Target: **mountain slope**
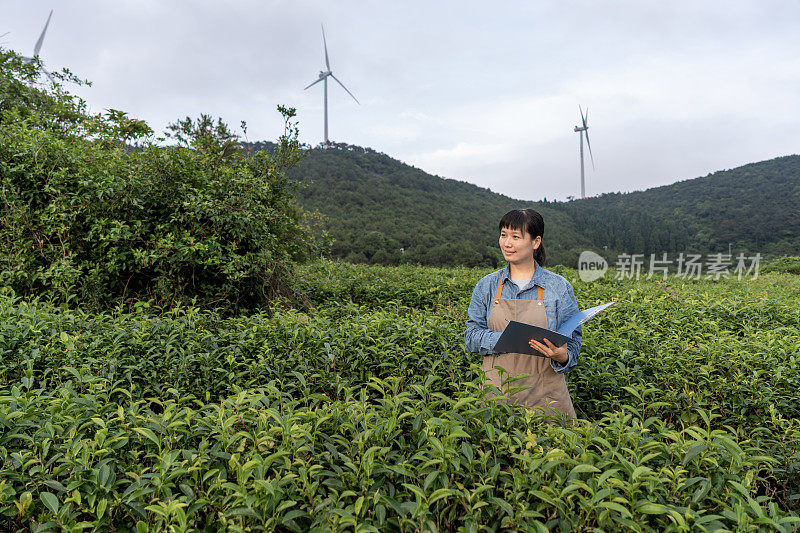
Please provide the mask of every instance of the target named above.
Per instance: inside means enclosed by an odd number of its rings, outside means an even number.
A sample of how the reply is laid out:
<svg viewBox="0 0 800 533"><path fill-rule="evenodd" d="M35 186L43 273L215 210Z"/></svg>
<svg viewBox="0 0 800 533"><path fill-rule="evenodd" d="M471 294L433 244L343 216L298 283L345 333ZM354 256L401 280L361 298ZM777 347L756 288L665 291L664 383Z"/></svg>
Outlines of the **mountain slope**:
<svg viewBox="0 0 800 533"><path fill-rule="evenodd" d="M362 147L340 147L325 149L312 149L289 174L297 179L312 178L312 185L299 193L300 204L308 210L318 210L326 216L328 229L334 238L333 256L356 262L374 262L388 264L412 262L434 265L498 265L503 261L497 246L497 223L504 213L515 208L531 207L540 211L545 219L546 250L552 263L566 260L566 243L590 244L579 236L566 213L543 204L516 200L464 182L436 177L377 152Z"/></svg>
<svg viewBox="0 0 800 533"><path fill-rule="evenodd" d="M579 231L590 240L618 249L652 252L682 250L727 252L729 242L735 250L773 255L782 254L798 254L800 246L800 156L791 155L714 173L707 176L678 182L670 185L624 194L609 194L563 204ZM650 230L634 221L644 214L663 224L673 224L682 229L674 240L677 246L671 250L668 242L645 242Z"/></svg>
<svg viewBox="0 0 800 533"><path fill-rule="evenodd" d="M700 253L727 252L730 242L734 251L767 256L800 254L800 155L782 157L642 191L630 193L612 193L570 202L517 200L465 182L433 176L374 150L338 143L327 149L309 148L300 163L289 172L289 177L311 185L300 190L297 198L305 209L323 213L327 230L335 240L332 256L354 262L397 264L407 262L435 265L497 266L503 262L497 246L497 221L509 209L531 207L541 212L545 220L545 245L549 263L575 265L580 251L587 249L604 250L611 261L617 253ZM269 148L267 144L250 145L250 149Z"/></svg>

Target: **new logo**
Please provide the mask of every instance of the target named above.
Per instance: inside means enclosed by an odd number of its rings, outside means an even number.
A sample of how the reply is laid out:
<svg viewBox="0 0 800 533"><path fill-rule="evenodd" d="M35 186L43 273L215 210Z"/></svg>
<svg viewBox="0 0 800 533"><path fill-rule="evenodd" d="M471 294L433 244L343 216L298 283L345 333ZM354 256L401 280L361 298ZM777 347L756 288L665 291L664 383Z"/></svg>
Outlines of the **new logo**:
<svg viewBox="0 0 800 533"><path fill-rule="evenodd" d="M590 282L603 277L608 268L608 264L606 260L595 252L589 251L582 251L579 257L578 266L578 271L580 279L585 282Z"/></svg>

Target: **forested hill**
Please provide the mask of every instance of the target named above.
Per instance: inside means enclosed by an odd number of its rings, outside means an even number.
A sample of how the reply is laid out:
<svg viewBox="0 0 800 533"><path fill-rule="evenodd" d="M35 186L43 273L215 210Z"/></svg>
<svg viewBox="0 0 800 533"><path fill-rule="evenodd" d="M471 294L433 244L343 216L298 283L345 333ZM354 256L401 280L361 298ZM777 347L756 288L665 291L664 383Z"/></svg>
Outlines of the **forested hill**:
<svg viewBox="0 0 800 533"><path fill-rule="evenodd" d="M735 252L771 254L800 254L800 156L783 157L643 191L610 194L566 202L537 202L517 200L465 182L437 177L370 149L338 143L327 149L308 149L302 161L287 174L298 181L311 181L311 185L298 191L302 207L325 215L325 226L335 240L332 256L354 262L393 264L412 262L433 265L498 265L503 261L497 248L496 224L502 214L513 208L530 207L540 210L546 222L545 241L549 264L576 264L579 251L607 247L607 257L612 260L619 253L727 252L730 242ZM249 148L264 148L265 144L252 144Z"/></svg>
<svg viewBox="0 0 800 533"><path fill-rule="evenodd" d="M432 176L421 170L369 149L343 145L325 149L312 149L288 174L299 180L311 177L312 185L299 191L300 204L307 210L317 210L325 215L328 230L334 238L333 255L351 262L370 262L388 264L407 262L435 265L499 265L502 261L497 244L497 223L504 213L514 208L533 207L541 212L546 222L546 233L553 244L545 247L551 260L566 260L565 243L589 244L574 231L567 213L540 203L519 201L465 182Z"/></svg>
<svg viewBox="0 0 800 533"><path fill-rule="evenodd" d="M592 242L618 249L652 252L670 251L669 244L651 238L651 229L638 222L645 217L661 223L672 222L684 228L682 234L674 237L677 250L727 252L729 243L737 250L754 254L759 251L763 255L798 255L800 251L800 156L792 155L755 163L660 187L629 193L614 193L560 204L569 214L579 232Z"/></svg>

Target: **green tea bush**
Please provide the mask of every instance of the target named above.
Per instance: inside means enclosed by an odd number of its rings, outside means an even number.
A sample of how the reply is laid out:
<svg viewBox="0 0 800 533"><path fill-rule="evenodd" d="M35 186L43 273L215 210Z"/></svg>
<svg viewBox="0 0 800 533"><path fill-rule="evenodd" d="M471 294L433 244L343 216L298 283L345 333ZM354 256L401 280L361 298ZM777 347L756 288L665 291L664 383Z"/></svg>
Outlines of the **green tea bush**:
<svg viewBox="0 0 800 533"><path fill-rule="evenodd" d="M62 386L80 372L126 382L137 397L160 395L171 388L201 398L215 398L239 388L252 388L270 380L282 380L284 389L301 392L307 388L335 397L342 388L368 383L371 378L401 377L407 384L433 372L452 383L475 378L469 367L471 357L459 341L460 325L389 303L381 311L350 304L330 307L310 315L288 309L271 317L266 313L227 318L213 312L181 307L156 316L144 312L113 315L58 311L45 304L25 304L9 296L0 297L0 383L16 381L24 376L51 390Z"/></svg>
<svg viewBox="0 0 800 533"><path fill-rule="evenodd" d="M391 302L418 309L450 308L458 314L462 314L476 282L492 270L484 269L419 267L407 265L395 267L386 267L321 260L300 266L299 272L302 279L300 287L313 303L321 307L335 302L348 301L371 307L379 307Z"/></svg>
<svg viewBox="0 0 800 533"><path fill-rule="evenodd" d="M324 262L302 267L302 283L316 307L285 308L235 317L181 305L164 312L140 303L133 311L95 312L68 309L3 293L0 297L0 508L7 530L46 528L154 529L403 530L728 530L791 530L797 527L796 511L800 505L800 425L796 401L800 318L795 305L800 287L792 276L770 273L753 280L604 280L582 284L574 271L564 269L582 308L613 300L617 304L585 325L581 360L567 382L582 421L575 427L545 423L521 408L483 399L479 357L465 351L462 337L469 293L484 270L367 267Z"/></svg>
<svg viewBox="0 0 800 533"><path fill-rule="evenodd" d="M566 269L582 308L614 299L618 304L585 325L580 365L567 381L582 421L578 428L544 425L517 408L480 402L480 357L465 352L462 336L470 286L486 272L405 267L389 268L320 263L303 268L304 283L317 307L228 317L207 310L179 307L161 313L140 304L135 312L94 313L64 310L45 303L25 302L7 292L0 299L0 391L7 400L34 389L45 404L59 397L82 398L95 395L97 383L114 392L106 411L131 406L157 420L185 407L200 421L204 409L219 409L234 397L270 397L254 404L252 417L278 404L283 417L313 409L316 415L344 412L361 431L382 427L386 405L408 395L417 408L441 401L438 412L404 414L394 433L367 441L362 451L354 451L355 433L340 435L342 420L337 417L329 430L338 436L302 457L310 465L319 460L322 470L266 474L263 483L290 485L305 474L322 492L306 508L297 492L275 493L270 504L242 509L258 478L248 478L235 498L219 491L202 506L171 504L198 513L194 523L214 522L220 529L234 507L241 516L236 527L267 522L280 529L371 527L400 530L421 524L446 530L492 524L513 528L581 529L580 520L600 529L791 529L792 510L800 505L800 419L795 399L800 376L797 364L798 313L793 304L800 286L783 276L770 274L751 282L678 280L581 282ZM413 456L424 441L410 421L456 417L451 402L475 411L458 419L476 455L496 448L498 437L488 426L519 435L538 435L526 450L572 450L570 468L586 475L549 478L540 469L526 470L523 449L480 489L473 473L445 470L452 479L440 479L441 460L399 482L387 465L378 478L393 491L384 502L354 481L341 487L317 478L324 469L345 478L345 464L358 465L371 446L391 447L381 457L391 466L397 458ZM167 527L168 515L115 511L113 523ZM601 475L614 468L625 484L656 472L645 489L596 494L617 482ZM594 451L584 440L598 434L612 446L625 442L626 451L607 465L599 458L614 456L608 447ZM456 482L473 491L461 506L445 507L447 490L461 491ZM182 501L181 480L171 496L137 503L144 508ZM506 472L514 490L488 498ZM216 446L218 433L200 433L196 448ZM7 454L22 453L22 439L0 444ZM33 495L50 487L33 481L22 484ZM55 412L42 410L31 431ZM152 442L129 424L127 442L137 435ZM15 501L24 506L24 491L15 487ZM0 479L19 470L6 465ZM334 504L339 511L312 512ZM198 426L185 422L189 435ZM664 476L678 476L669 485Z"/></svg>
<svg viewBox="0 0 800 533"><path fill-rule="evenodd" d="M585 325L580 369L572 374L570 384L576 403L584 416L591 418L624 405L635 405L643 417L657 415L677 426L696 423L698 407L715 413L714 428L733 428L739 435L756 440L769 455L780 459L769 489L777 492L786 505L800 508L800 443L788 438L775 417L793 420L800 418L796 392L800 386L800 311L795 304L799 286L773 274L754 281L684 281L671 279L667 282L576 285L576 293L583 308L594 305L591 300L583 302L580 297L590 291L596 302L617 300L615 312L609 311Z"/></svg>
<svg viewBox="0 0 800 533"><path fill-rule="evenodd" d="M800 257L794 256L786 256L773 260L759 270L763 273L772 272L783 272L793 274L800 274Z"/></svg>
<svg viewBox="0 0 800 533"><path fill-rule="evenodd" d="M698 422L698 408L714 412L712 423L716 429L733 428L743 437L756 439L768 454L779 459L767 491L775 491L778 499L790 507L800 508L800 443L788 437L779 420L796 420L800 414L796 398L800 383L798 363L800 312L795 304L800 294L800 286L792 280L771 273L754 280L696 280L671 277L667 280L615 280L610 276L591 283L582 283L573 269L556 267L572 284L582 309L614 300L617 304L585 325L580 365L567 379L579 415L592 420L626 405L635 407L643 417L660 416L676 427ZM391 268L320 263L309 267L316 274L306 279L320 304L340 298L353 299L377 307L388 294L420 309L429 309L463 328L466 307L473 284L489 271L483 270ZM320 284L327 289L313 291Z"/></svg>
<svg viewBox="0 0 800 533"><path fill-rule="evenodd" d="M0 394L0 516L6 529L226 530L320 530L403 531L407 530L476 531L483 528L540 531L585 529L655 531L758 529L789 530L799 521L754 492L769 461L746 441L737 441L725 432L698 426L676 431L657 418L642 420L625 410L573 428L547 424L529 412L494 401L486 403L478 385L468 383L452 396L431 392L433 377L402 392L397 379L371 380L368 386L351 389L340 401L316 395L293 399L272 382L261 389L236 394L219 403L204 403L174 395L158 400L159 410L152 410L153 400L134 400L129 391L97 378L88 379L81 394L68 387L56 394L34 387L14 385Z"/></svg>

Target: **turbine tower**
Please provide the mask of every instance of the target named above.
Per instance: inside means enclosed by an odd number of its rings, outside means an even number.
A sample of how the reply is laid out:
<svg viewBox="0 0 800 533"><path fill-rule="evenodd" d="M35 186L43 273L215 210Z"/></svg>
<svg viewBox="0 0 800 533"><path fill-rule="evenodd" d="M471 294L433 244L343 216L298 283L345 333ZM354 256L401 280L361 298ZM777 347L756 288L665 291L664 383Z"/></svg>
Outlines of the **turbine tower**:
<svg viewBox="0 0 800 533"><path fill-rule="evenodd" d="M43 43L44 38L49 25L50 20L52 16L53 11L51 10L43 30L36 43L34 49L32 57L23 56L22 59L25 63L31 64L35 62L38 56ZM41 65L42 70L50 80L51 82L55 82L51 74Z"/></svg>
<svg viewBox="0 0 800 533"><path fill-rule="evenodd" d="M585 198L585 187L584 164L584 151L583 147L584 133L586 138L586 143L589 151L594 171L594 162L588 135L588 106L585 116L584 114L580 106L579 106L582 122L582 126L574 126L574 132L580 132L580 151L581 173L581 198Z"/></svg>
<svg viewBox="0 0 800 533"><path fill-rule="evenodd" d="M324 31L324 26L322 26L322 31L325 57L326 69L325 71L320 71L317 80L313 82L304 89L305 90L322 81L324 85L324 144L329 145L328 130L328 95L327 78L331 76L360 106L360 102L355 97L335 76L332 72L329 61Z"/></svg>

